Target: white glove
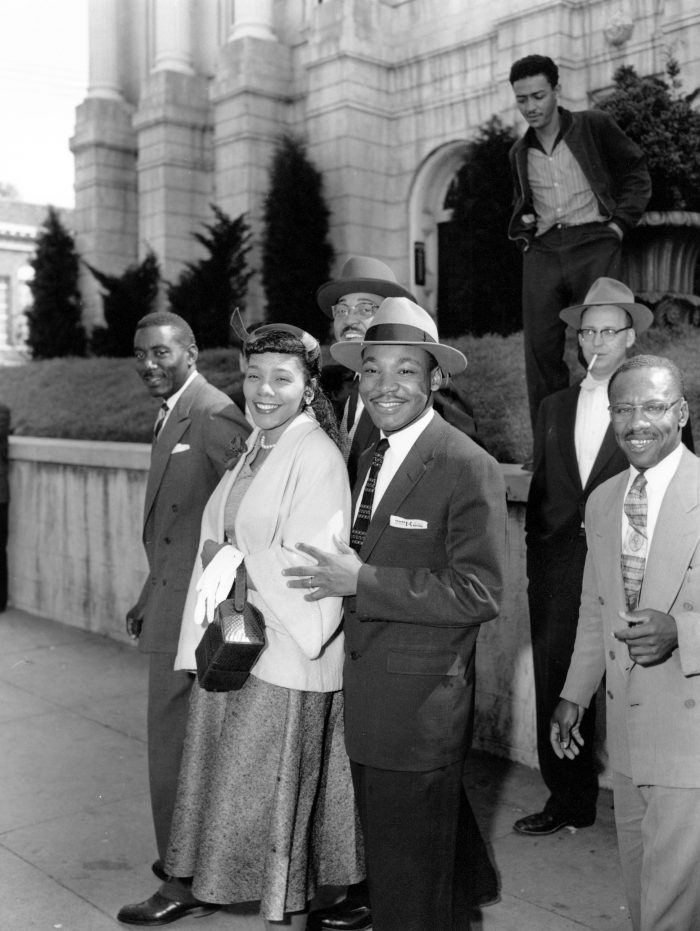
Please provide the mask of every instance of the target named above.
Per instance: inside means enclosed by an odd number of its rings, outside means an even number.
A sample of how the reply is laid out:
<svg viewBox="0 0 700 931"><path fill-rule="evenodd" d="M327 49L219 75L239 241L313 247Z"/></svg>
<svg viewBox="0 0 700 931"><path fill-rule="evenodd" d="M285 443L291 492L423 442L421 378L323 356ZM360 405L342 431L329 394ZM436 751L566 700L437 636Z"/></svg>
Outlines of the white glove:
<svg viewBox="0 0 700 931"><path fill-rule="evenodd" d="M240 550L230 544L220 549L205 568L196 586L198 594L194 612L194 620L197 625L204 626L213 620L214 610L219 603L227 598L235 580L237 570L244 557Z"/></svg>

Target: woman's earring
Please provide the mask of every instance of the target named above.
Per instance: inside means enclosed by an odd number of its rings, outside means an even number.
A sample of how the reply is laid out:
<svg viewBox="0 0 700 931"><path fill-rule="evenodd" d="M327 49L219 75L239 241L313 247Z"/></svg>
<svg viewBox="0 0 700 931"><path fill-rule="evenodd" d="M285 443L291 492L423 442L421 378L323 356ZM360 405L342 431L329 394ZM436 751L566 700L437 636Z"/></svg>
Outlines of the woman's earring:
<svg viewBox="0 0 700 931"><path fill-rule="evenodd" d="M314 393L310 391L306 392L305 391L304 398L305 403L306 407L311 405L314 398Z"/></svg>

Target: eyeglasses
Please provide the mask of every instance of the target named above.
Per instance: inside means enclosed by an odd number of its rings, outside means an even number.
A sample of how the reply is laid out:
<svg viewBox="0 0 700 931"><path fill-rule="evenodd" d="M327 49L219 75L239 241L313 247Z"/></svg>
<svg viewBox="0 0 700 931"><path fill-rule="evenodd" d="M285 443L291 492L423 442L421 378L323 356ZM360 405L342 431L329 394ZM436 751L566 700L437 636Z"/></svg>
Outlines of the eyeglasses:
<svg viewBox="0 0 700 931"><path fill-rule="evenodd" d="M592 342L597 334L600 336L604 344L608 344L612 342L616 335L626 330L631 329L630 325L619 329L609 328L605 328L598 330L591 328L582 328L577 330L578 335L583 342Z"/></svg>
<svg viewBox="0 0 700 931"><path fill-rule="evenodd" d="M373 316L378 311L378 305L368 300L359 300L353 306L345 303L340 303L332 305L333 317L346 317L351 311L355 311L359 316L365 318Z"/></svg>
<svg viewBox="0 0 700 931"><path fill-rule="evenodd" d="M629 420L637 409L641 410L644 418L649 421L658 421L676 404L680 401L684 400L682 396L672 402L651 401L636 405L624 404L609 405L608 409L614 422L623 422Z"/></svg>

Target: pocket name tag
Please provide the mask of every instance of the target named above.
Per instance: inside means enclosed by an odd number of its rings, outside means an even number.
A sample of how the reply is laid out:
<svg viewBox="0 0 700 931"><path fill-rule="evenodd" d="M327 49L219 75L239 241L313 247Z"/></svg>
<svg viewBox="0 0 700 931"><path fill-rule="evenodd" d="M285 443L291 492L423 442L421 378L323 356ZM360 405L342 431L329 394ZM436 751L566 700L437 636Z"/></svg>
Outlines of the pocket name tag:
<svg viewBox="0 0 700 931"><path fill-rule="evenodd" d="M413 530L420 530L428 528L428 522L423 520L405 518L395 515L391 515L390 520L390 527Z"/></svg>

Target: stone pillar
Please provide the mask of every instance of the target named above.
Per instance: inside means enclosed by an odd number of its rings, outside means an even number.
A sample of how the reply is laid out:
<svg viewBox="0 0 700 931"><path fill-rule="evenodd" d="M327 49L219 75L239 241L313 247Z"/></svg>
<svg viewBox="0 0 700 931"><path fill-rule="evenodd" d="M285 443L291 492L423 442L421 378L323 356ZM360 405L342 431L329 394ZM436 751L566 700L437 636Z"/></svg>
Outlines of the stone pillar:
<svg viewBox="0 0 700 931"><path fill-rule="evenodd" d="M164 277L169 280L176 279L184 264L197 258L200 251L191 234L201 229L201 222L210 218L209 204L213 198L213 167L211 147L212 128L207 79L193 71L191 42L192 16L190 0L155 0L155 30L156 44L153 70L142 84L138 108L133 120L138 139L139 240L152 248L160 258Z"/></svg>
<svg viewBox="0 0 700 931"><path fill-rule="evenodd" d="M178 72L189 75L194 75L191 46L192 24L192 16L190 0L155 0L154 8L155 16L155 58L153 71L165 71Z"/></svg>
<svg viewBox="0 0 700 931"><path fill-rule="evenodd" d="M137 259L136 138L131 124L132 108L123 98L119 75L119 62L123 36L119 33L118 0L89 0L89 81L87 97L77 108L75 132L70 143L75 160L75 193L76 203L74 219L77 244L83 259L103 271L117 275ZM81 284L85 305L85 321L88 326L102 320L102 304L97 285L89 271L83 270Z"/></svg>
<svg viewBox="0 0 700 931"><path fill-rule="evenodd" d="M276 141L289 127L293 79L290 49L276 39L273 29L273 5L271 0L235 0L234 20L228 43L220 49L217 65L217 76L212 89L216 194L217 203L233 218L245 212L253 234L248 261L249 267L260 269L263 202L268 188L268 173ZM264 319L265 299L260 275L256 274L249 283L247 301L248 320Z"/></svg>
<svg viewBox="0 0 700 931"><path fill-rule="evenodd" d="M229 42L245 37L249 37L274 41L275 37L273 31L273 0L234 0L234 20L229 37Z"/></svg>

